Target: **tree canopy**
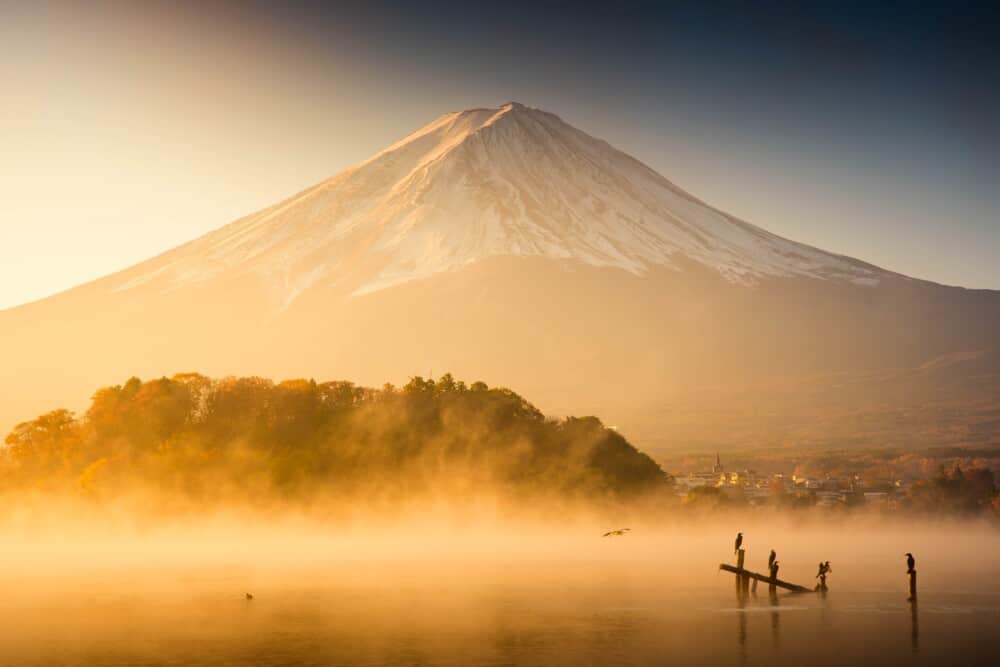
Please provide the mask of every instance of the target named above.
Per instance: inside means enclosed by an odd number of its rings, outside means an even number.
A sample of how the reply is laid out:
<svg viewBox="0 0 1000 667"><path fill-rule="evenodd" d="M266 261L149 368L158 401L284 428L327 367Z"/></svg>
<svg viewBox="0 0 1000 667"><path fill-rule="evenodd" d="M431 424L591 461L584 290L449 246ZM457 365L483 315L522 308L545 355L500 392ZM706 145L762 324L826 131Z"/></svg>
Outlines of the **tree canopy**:
<svg viewBox="0 0 1000 667"><path fill-rule="evenodd" d="M142 489L201 502L239 498L249 501L304 498L399 500L425 493L461 499L482 492L501 493L524 499L545 496L624 499L665 488L667 478L656 463L594 417L549 419L516 392L476 382L469 386L447 374L437 380L414 377L403 387L366 388L340 381L289 380L277 383L256 376L213 379L195 373L143 382L133 377L123 384L99 389L82 418L59 409L19 425L7 437L2 459L8 491L27 488L107 499Z"/></svg>

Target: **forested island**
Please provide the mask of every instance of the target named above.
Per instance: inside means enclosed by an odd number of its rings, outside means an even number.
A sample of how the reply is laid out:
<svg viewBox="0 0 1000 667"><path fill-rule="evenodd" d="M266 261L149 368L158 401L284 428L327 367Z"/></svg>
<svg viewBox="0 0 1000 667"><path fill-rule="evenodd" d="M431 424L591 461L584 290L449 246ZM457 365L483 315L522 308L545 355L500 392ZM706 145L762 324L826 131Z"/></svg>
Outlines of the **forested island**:
<svg viewBox="0 0 1000 667"><path fill-rule="evenodd" d="M391 503L424 496L458 500L491 493L521 501L549 498L622 501L669 491L669 479L656 463L594 417L549 419L518 393L478 382L468 385L447 374L435 381L416 377L403 387L364 388L345 381L290 380L277 383L256 376L212 379L199 374L182 374L143 382L137 378L97 390L87 411L79 419L68 410L56 410L19 425L7 436L2 458L4 491L75 495L98 501L142 495L203 504L237 501L255 503L311 500Z"/></svg>

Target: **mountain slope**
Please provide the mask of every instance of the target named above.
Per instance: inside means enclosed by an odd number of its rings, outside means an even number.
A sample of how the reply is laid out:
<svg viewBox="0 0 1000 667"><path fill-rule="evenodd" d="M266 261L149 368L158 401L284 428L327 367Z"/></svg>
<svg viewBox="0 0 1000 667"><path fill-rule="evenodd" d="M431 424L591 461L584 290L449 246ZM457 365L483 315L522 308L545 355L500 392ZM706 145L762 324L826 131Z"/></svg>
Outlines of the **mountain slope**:
<svg viewBox="0 0 1000 667"><path fill-rule="evenodd" d="M845 279L861 284L875 284L880 273L875 267L786 240L706 206L636 160L563 122L555 115L513 103L497 108L446 114L363 163L281 203L221 229L129 275L116 289L153 285L161 291L194 285L231 273L255 278L265 285L280 308L314 285L339 285L358 295L462 267L488 257L510 256L576 259L594 267L616 267L639 275L653 265L677 268L676 255L710 266L733 281L751 282L762 276L804 276Z"/></svg>
<svg viewBox="0 0 1000 667"><path fill-rule="evenodd" d="M529 393L546 412L594 413L621 427L640 447L652 442L669 447L832 442L824 434L836 432L853 443L865 435L819 420L816 415L868 413L877 403L882 426L867 429L883 443L887 424L922 406L948 404L945 431L974 443L991 442L990 429L966 428L972 419L988 423L993 410L982 406L1000 395L995 331L1000 330L1000 294L934 285L778 237L699 202L644 165L546 112L510 104L443 116L361 164L282 202L135 267L43 301L0 313L0 428L58 405L82 406L89 388L137 374L145 378L192 369L212 375L342 378L368 384L448 371ZM939 367L932 362L950 355L968 361ZM887 374L907 381L877 382Z"/></svg>

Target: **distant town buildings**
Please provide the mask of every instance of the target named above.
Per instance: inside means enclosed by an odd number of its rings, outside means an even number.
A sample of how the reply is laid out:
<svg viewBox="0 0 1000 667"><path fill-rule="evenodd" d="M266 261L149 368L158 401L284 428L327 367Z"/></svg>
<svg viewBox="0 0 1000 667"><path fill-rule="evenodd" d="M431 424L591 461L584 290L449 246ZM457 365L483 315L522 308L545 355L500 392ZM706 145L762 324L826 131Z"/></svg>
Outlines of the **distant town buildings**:
<svg viewBox="0 0 1000 667"><path fill-rule="evenodd" d="M818 477L779 473L761 474L751 469L726 471L718 453L711 471L681 472L673 475L675 494L683 498L704 487L712 487L727 498L741 501L752 506L793 502L831 508L846 506L863 506L890 511L898 508L900 500L914 484L914 480L892 479L865 481L860 474Z"/></svg>

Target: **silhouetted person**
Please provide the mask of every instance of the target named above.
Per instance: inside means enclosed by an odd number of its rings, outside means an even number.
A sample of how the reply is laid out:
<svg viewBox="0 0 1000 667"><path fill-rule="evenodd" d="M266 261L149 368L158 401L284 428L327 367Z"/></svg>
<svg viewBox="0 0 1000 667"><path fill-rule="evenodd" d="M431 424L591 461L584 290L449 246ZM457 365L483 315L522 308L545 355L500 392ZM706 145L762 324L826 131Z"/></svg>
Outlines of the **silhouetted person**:
<svg viewBox="0 0 1000 667"><path fill-rule="evenodd" d="M774 563L776 559L776 552L772 549L770 552L768 562L768 569L770 572L770 570Z"/></svg>
<svg viewBox="0 0 1000 667"><path fill-rule="evenodd" d="M915 567L915 559L912 553L906 553L907 559L907 572L908 574L914 571Z"/></svg>
<svg viewBox="0 0 1000 667"><path fill-rule="evenodd" d="M734 554L738 552L741 546L743 541L743 537L742 532L738 532L737 536L735 540Z"/></svg>

